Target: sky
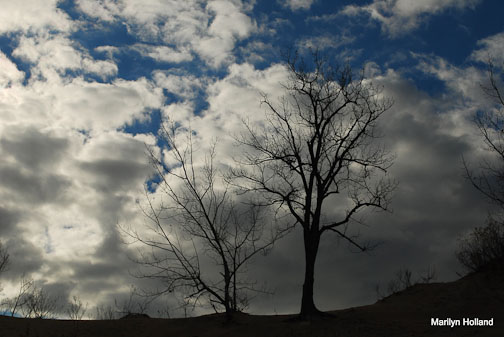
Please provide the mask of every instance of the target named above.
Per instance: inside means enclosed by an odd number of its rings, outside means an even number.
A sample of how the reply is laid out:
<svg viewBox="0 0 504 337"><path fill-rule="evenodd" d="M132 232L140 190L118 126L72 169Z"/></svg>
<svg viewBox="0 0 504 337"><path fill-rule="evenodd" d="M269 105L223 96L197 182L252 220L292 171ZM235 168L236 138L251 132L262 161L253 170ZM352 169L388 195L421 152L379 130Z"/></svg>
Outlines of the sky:
<svg viewBox="0 0 504 337"><path fill-rule="evenodd" d="M219 137L218 160L227 161L236 152L231 135L240 134L242 117L257 121L264 119L265 107L260 105L261 92L275 100L285 94L282 85L288 78L281 51L296 50L303 55L316 48L335 64L350 64L357 73L361 68L369 80L383 88L383 95L394 99L394 105L380 120L381 140L396 157L390 173L399 183L392 200L392 213L367 213L366 226L354 224L362 239L381 243L372 253L358 254L332 236L323 237L316 268L315 301L322 311L372 303L376 300L375 284L388 282L399 268L409 268L417 275L434 266L439 281L452 281L463 271L455 257L458 237L483 224L491 207L464 177L462 157L475 169L482 158L491 158L472 119L479 112L496 108L480 87L488 80L486 63L490 57L499 73L504 63L503 2L495 0L370 0L366 1L328 0L17 0L0 0L0 219L0 239L10 252L11 266L1 279L4 298L15 294L22 275L32 276L38 285L65 301L77 295L92 307L127 297L132 285L142 288L149 284L130 276L137 266L129 259L134 249L123 243L117 224L141 228L146 224L138 205L144 196L145 183L152 197L161 193L148 182L153 174L145 153L145 145L163 147L157 136L161 120L167 118L194 129L201 154L215 137ZM248 312L266 314L299 312L304 269L302 239L299 229L278 243L270 256L255 258L248 273L272 292L254 298ZM179 312L175 295L163 299L176 316ZM193 314L204 313L206 309L197 309Z"/></svg>

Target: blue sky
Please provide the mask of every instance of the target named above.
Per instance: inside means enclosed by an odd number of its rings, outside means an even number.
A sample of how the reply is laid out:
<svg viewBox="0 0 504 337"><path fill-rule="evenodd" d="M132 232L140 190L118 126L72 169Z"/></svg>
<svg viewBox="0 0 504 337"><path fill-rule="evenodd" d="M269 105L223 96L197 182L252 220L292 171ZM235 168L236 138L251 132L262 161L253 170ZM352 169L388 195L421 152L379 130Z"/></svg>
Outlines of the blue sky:
<svg viewBox="0 0 504 337"><path fill-rule="evenodd" d="M357 71L363 68L368 79L383 87L383 94L396 102L382 119L383 141L397 157L391 172L400 183L390 214L370 214L367 227L354 229L366 239L385 242L371 255L355 255L329 238L322 243L316 282L316 302L325 310L371 303L375 298L374 283L387 281L399 267L408 267L419 273L434 265L441 280L453 280L460 269L455 259L456 238L483 222L491 208L463 177L462 156L476 167L482 158L492 158L471 120L477 112L496 108L479 86L487 81L486 60L492 58L500 75L504 59L504 28L502 20L503 3L495 0L379 0L357 1L296 0L74 0L70 1L0 0L0 217L0 239L9 249L13 264L2 280L4 298L13 295L23 273L34 278L40 285L68 299L77 294L93 307L128 295L130 285L148 286L128 274L135 267L128 258L133 249L122 244L116 223L142 227L143 220L136 201L142 198L143 186L152 173L145 156L145 144L161 147L155 135L164 117L197 131L196 142L203 152L214 137L220 137L218 160L224 165L232 165L230 158L237 153L230 136L240 132L241 117L259 123L265 118L260 93L265 92L274 100L283 95L281 83L287 79L281 53L289 48L306 55L310 49L317 49L336 64L348 63ZM294 233L278 245L270 257L254 262L253 274L276 294L257 298L250 308L254 313L296 312L299 306L303 272L299 233ZM166 299L174 309L177 305L177 298ZM152 195L158 193L149 184Z"/></svg>

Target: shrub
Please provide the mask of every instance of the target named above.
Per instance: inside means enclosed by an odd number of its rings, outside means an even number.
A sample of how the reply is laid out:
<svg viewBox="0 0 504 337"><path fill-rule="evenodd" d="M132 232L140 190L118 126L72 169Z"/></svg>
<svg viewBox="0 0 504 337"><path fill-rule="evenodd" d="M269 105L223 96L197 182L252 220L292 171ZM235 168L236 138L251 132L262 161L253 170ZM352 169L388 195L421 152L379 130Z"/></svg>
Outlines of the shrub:
<svg viewBox="0 0 504 337"><path fill-rule="evenodd" d="M498 221L492 218L488 218L486 227L477 227L470 233L460 239L459 248L456 254L458 260L469 272L473 272L485 270L504 270L504 223Z"/></svg>
<svg viewBox="0 0 504 337"><path fill-rule="evenodd" d="M431 282L436 279L436 272L434 267L429 267L425 273L420 275L416 281L413 278L413 273L410 269L406 268L401 268L395 273L395 277L389 281L385 288L385 292L382 292L381 286L378 282L375 287L375 291L379 300L383 299L390 296L401 292L409 288L414 285L419 284L426 284Z"/></svg>

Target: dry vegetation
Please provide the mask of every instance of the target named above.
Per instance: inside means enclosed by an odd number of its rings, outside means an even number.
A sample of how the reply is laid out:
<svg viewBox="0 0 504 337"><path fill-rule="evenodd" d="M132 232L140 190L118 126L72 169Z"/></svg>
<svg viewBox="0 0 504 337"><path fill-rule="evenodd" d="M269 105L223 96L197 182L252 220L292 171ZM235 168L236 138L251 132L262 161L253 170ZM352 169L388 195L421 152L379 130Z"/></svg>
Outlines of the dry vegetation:
<svg viewBox="0 0 504 337"><path fill-rule="evenodd" d="M372 305L330 312L328 316L308 321L302 321L293 316L255 316L243 314L236 314L233 322L227 323L224 315L211 315L193 318L169 319L138 318L117 320L83 321L28 319L0 317L0 336L86 337L91 336L198 336L337 336L375 337L386 336L504 336L504 274L481 272L471 274L455 282L443 283L417 284L390 296ZM485 319L494 318L494 327L430 327L430 317L461 319L467 317Z"/></svg>

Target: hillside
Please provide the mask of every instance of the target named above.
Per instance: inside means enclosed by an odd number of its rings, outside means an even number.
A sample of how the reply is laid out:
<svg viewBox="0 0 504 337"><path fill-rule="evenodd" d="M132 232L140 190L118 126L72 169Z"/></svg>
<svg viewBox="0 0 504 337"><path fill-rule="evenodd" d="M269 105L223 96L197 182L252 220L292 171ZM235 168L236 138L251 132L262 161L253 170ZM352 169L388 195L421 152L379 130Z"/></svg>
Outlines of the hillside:
<svg viewBox="0 0 504 337"><path fill-rule="evenodd" d="M250 336L353 336L360 337L373 336L377 337L436 336L504 336L504 276L480 273L467 276L455 282L443 283L420 284L371 305L329 312L330 316L309 322L296 320L295 316L256 316L241 314L236 316L235 322L226 325L223 315L212 315L183 319L159 319L143 318L108 321L79 321L45 320L0 317L0 336L47 337L132 336L175 336L179 337ZM431 326L431 318L461 320L467 318L493 319L493 326L476 327L458 326L451 328L447 326Z"/></svg>

